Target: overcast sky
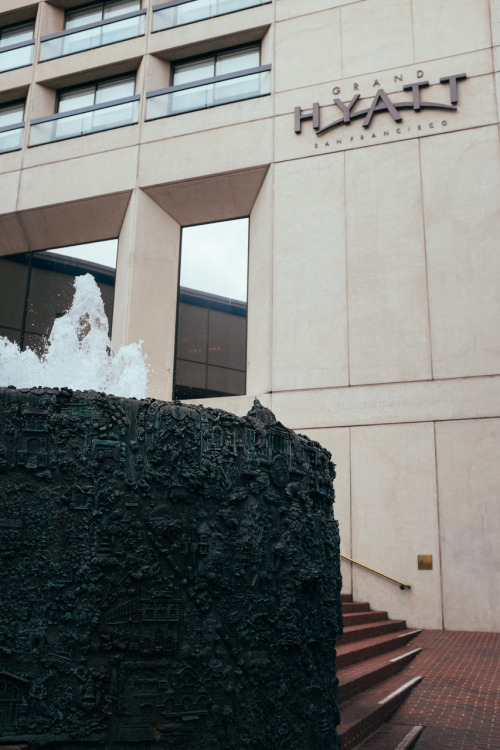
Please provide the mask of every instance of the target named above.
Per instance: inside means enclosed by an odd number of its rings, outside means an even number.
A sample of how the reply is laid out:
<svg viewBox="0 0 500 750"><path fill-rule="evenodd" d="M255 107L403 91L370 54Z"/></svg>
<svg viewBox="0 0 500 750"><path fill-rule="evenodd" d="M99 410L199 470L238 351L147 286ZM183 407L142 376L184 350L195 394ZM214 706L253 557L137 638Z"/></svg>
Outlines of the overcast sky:
<svg viewBox="0 0 500 750"><path fill-rule="evenodd" d="M181 275L180 282L182 286L242 301L247 301L248 231L248 219L238 219L223 222L185 227L182 233L181 264ZM108 240L101 242L97 242L50 250L54 253L86 260L112 268L116 268L118 240Z"/></svg>

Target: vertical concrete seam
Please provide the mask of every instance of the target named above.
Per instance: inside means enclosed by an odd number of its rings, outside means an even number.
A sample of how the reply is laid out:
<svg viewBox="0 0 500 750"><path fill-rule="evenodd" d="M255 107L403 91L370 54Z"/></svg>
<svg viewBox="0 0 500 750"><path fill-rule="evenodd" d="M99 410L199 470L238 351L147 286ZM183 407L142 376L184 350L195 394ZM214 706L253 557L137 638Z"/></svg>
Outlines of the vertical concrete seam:
<svg viewBox="0 0 500 750"><path fill-rule="evenodd" d="M348 445L349 457L348 461L349 471L349 523L350 527L349 531L350 533L349 556L353 559L353 511L352 506L353 502L352 481L352 428L348 426ZM351 593L354 600L354 593L353 566L351 563L350 568L350 585Z"/></svg>
<svg viewBox="0 0 500 750"><path fill-rule="evenodd" d="M414 7L413 0L410 0L410 7L411 25L412 43L412 47L413 61L416 65L416 60L415 37L415 24Z"/></svg>
<svg viewBox="0 0 500 750"><path fill-rule="evenodd" d="M421 208L424 253L425 279L426 288L427 306L427 319L429 343L429 350L430 368L431 380L434 380L433 363L432 330L431 321L429 273L428 266L427 240L424 184L422 170L421 138L417 139L418 145L419 169L421 200L422 210Z"/></svg>
<svg viewBox="0 0 500 750"><path fill-rule="evenodd" d="M343 47L343 23L342 19L343 11L342 7L340 7L339 11L339 21L340 43L340 67L341 79L343 79L344 75Z"/></svg>
<svg viewBox="0 0 500 750"><path fill-rule="evenodd" d="M445 629L444 604L443 566L441 534L440 502L439 479L438 465L437 442L436 423L434 420L433 425L434 449L435 471L436 495L437 526L438 534L439 573L441 609L441 626L443 630Z"/></svg>
<svg viewBox="0 0 500 750"><path fill-rule="evenodd" d="M347 215L347 203L346 199L347 185L347 177L346 150L343 153L344 179L343 201L344 207L344 241L345 263L345 283L346 305L346 343L347 365L347 384L349 388L351 384L350 346L350 329L349 306L349 284L348 261L348 238Z"/></svg>

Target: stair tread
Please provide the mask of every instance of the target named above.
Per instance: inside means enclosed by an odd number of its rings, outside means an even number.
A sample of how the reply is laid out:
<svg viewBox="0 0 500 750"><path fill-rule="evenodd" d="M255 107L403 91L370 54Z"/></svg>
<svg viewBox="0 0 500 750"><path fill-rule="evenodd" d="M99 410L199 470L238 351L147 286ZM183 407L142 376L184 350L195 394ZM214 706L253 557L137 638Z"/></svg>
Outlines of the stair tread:
<svg viewBox="0 0 500 750"><path fill-rule="evenodd" d="M413 746L423 730L423 725L416 725L412 726L407 724L386 723L377 730L358 745L356 746L355 750L408 750Z"/></svg>
<svg viewBox="0 0 500 750"><path fill-rule="evenodd" d="M377 619L386 621L388 619L388 615L387 611L371 610L362 610L358 611L343 612L344 627L347 620L347 622L354 620L358 617L369 617L371 621L376 621Z"/></svg>
<svg viewBox="0 0 500 750"><path fill-rule="evenodd" d="M381 629L389 624L394 627L398 624L402 629L406 628L406 624L405 620L398 620L390 619L392 620L387 620L365 623L349 626L344 626L344 633L349 632L353 632L359 630L368 630L375 627L379 626Z"/></svg>
<svg viewBox="0 0 500 750"><path fill-rule="evenodd" d="M398 648L402 642L397 640L414 633L416 637L422 630L403 628L402 630L369 637L355 641L344 643L337 641L336 650L337 656L359 650L362 650L368 646L394 641L394 649Z"/></svg>
<svg viewBox="0 0 500 750"><path fill-rule="evenodd" d="M388 664L394 663L394 659L401 659L403 666L407 663L403 657L411 658L421 652L421 648L404 647L399 649L396 655L393 651L388 652L375 656L354 664L341 668L337 670L337 676L341 685L377 670L382 667Z"/></svg>
<svg viewBox="0 0 500 750"><path fill-rule="evenodd" d="M346 613L367 611L371 611L369 602L354 602L350 601L348 602L342 602L342 609L344 614Z"/></svg>
<svg viewBox="0 0 500 750"><path fill-rule="evenodd" d="M377 685L346 701L342 704L341 717L341 722L338 728L339 736L348 729L379 709L383 705L387 705L389 699L394 703L401 699L401 693L396 692L404 688L413 689L422 678L417 676L409 679L407 674L403 673L399 673L390 677Z"/></svg>

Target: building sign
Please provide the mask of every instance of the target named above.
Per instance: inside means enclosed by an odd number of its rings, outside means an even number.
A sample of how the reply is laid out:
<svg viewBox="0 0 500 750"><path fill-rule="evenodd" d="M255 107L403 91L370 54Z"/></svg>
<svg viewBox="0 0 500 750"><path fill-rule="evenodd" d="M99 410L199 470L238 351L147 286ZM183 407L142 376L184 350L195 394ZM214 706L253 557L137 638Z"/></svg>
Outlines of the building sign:
<svg viewBox="0 0 500 750"><path fill-rule="evenodd" d="M450 111L456 111L458 103L458 82L467 78L466 74L459 74L441 78L439 83L447 85L449 93L450 104L425 101L423 89L429 86L429 81L420 80L403 86L403 90L412 92L412 99L395 103L383 88L379 88L368 108L358 109L357 105L361 95L357 92L349 103L344 103L339 97L334 98L334 103L340 110L341 116L330 123L322 126L321 121L321 108L318 102L313 104L312 110L304 113L300 107L296 107L294 121L295 133L301 134L303 121L312 120L312 126L318 137L334 129L350 124L353 120L363 118L362 127L369 128L374 117L378 114L388 112L397 124L403 121L401 110L410 109L417 112L427 109ZM340 89L334 89L334 94L340 93ZM357 84L353 85L357 90Z"/></svg>

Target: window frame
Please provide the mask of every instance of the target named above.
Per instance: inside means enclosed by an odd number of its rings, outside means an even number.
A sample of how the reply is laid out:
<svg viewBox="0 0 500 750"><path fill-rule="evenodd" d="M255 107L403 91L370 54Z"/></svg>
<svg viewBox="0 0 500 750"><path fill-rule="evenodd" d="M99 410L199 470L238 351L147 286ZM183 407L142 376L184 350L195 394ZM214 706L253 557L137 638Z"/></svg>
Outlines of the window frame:
<svg viewBox="0 0 500 750"><path fill-rule="evenodd" d="M73 91L94 88L94 103L100 85L127 79L134 82L134 92L137 84L136 71L132 74L128 73L117 76L113 76L58 90L56 100L56 113L30 120L33 135L33 126L53 122L52 131L57 130L57 122L66 118L89 114L109 108L122 105L138 103L141 98L140 94L109 100L88 106L77 107L71 110L59 111L61 95ZM133 115L134 122L128 121L108 127L93 127L85 131L72 134L59 135L52 133L50 139L38 140L32 137L28 147L36 147L74 138L98 133L138 124L138 108Z"/></svg>
<svg viewBox="0 0 500 750"><path fill-rule="evenodd" d="M8 133L15 130L24 130L25 126L25 121L24 119L26 107L26 99L19 99L0 104L0 117L3 110L6 110L10 108L19 107L21 111L21 119L15 123L4 125L0 125L0 156L3 154L21 150L22 148L22 134L20 134L20 141L19 145L13 148L2 149L1 144L1 135L4 133Z"/></svg>
<svg viewBox="0 0 500 750"><path fill-rule="evenodd" d="M135 96L136 84L136 73L132 74L124 74L117 76L113 76L84 84L69 87L57 90L56 105L56 114L62 114L66 115L80 111L93 111L94 109L103 108L115 102L129 101L131 97L121 97L117 99L112 99L97 103L97 105L95 100L100 85L127 79L134 82L134 93L132 97ZM86 89L94 88L94 103L91 105L61 112L59 108L62 95Z"/></svg>
<svg viewBox="0 0 500 750"><path fill-rule="evenodd" d="M198 79L187 83L172 85L168 87L146 93L146 99L169 95L186 90L193 89L234 79L238 79L270 72L272 68L271 64L261 65L259 66L205 78ZM237 96L229 98L225 101L217 101L200 106L195 106L191 108L175 110L170 100L167 104L167 112L151 116L146 112L146 121L150 121L163 118L202 110L270 95L270 85L269 90L248 96ZM261 41L254 42L220 49L211 53L207 53L174 61L171 67L170 80L174 81L176 65L180 65L213 58L215 71L217 63L217 56L238 50L248 50L252 48L259 48L259 61L261 61L262 49ZM262 85L259 81L259 90Z"/></svg>
<svg viewBox="0 0 500 750"><path fill-rule="evenodd" d="M167 30L177 28L210 19L224 16L261 6L271 4L273 0L256 0L250 4L244 7L212 14L202 16L193 20L185 21L178 23L177 22L171 25L157 27L156 20L160 16L154 14L169 9L174 9L181 5L185 5L196 0L168 0L153 7L152 33L156 33Z"/></svg>

